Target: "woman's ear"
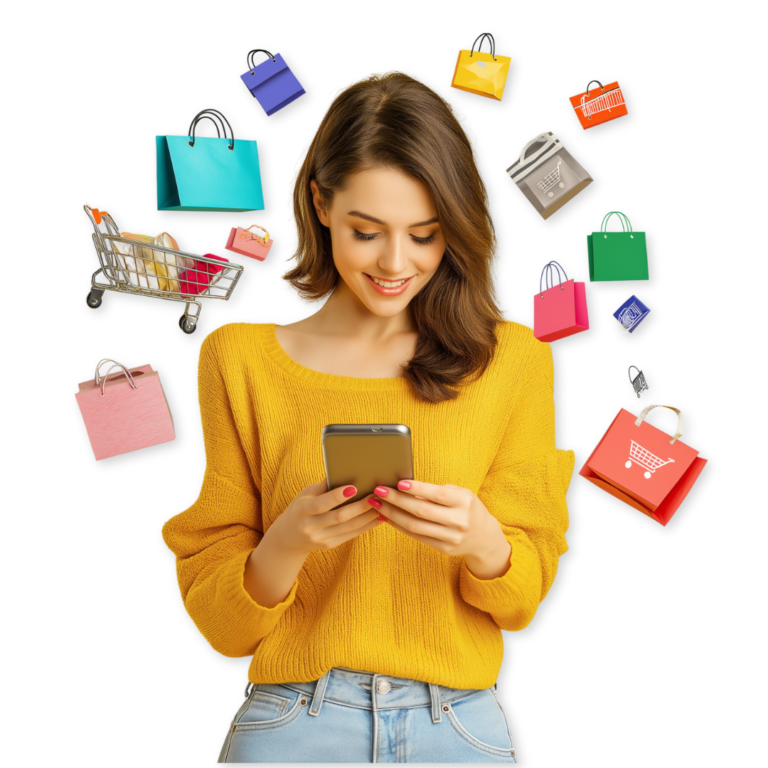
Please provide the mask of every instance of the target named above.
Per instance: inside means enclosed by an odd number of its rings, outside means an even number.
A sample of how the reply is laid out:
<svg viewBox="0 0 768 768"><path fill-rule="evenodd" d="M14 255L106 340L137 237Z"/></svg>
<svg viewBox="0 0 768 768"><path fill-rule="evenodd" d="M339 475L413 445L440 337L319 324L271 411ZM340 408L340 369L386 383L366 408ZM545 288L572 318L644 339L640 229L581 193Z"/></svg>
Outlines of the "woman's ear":
<svg viewBox="0 0 768 768"><path fill-rule="evenodd" d="M328 215L327 211L325 207L325 202L320 191L319 186L315 180L311 180L310 185L312 193L312 199L318 217L321 223L328 228L330 227Z"/></svg>

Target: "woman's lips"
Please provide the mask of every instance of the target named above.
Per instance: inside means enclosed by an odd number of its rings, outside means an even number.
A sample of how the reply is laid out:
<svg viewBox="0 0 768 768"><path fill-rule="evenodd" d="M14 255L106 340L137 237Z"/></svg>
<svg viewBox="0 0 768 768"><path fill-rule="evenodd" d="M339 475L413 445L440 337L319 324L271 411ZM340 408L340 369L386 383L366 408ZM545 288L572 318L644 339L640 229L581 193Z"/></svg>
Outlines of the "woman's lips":
<svg viewBox="0 0 768 768"><path fill-rule="evenodd" d="M387 288L378 284L374 281L371 278L367 273L364 273L369 283L376 291L382 295L389 296L399 295L408 287L414 276L412 276L406 280L403 284L392 288Z"/></svg>

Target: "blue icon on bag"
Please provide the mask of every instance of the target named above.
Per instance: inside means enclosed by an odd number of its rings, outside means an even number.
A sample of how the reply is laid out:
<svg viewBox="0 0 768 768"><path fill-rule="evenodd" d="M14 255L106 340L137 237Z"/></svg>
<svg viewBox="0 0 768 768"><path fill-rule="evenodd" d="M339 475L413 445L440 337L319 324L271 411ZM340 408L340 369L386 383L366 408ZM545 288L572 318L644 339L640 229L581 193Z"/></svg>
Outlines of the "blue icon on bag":
<svg viewBox="0 0 768 768"><path fill-rule="evenodd" d="M632 333L645 318L651 310L639 300L636 296L632 295L613 314L622 327L623 330Z"/></svg>

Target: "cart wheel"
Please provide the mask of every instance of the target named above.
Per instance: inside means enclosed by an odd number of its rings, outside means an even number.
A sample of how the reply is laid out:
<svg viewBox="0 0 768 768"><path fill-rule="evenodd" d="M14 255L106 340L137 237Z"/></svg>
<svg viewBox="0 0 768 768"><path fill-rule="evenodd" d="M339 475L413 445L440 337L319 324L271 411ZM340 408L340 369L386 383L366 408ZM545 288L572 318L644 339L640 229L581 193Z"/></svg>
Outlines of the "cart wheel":
<svg viewBox="0 0 768 768"><path fill-rule="evenodd" d="M632 462L628 460L625 464L626 469L627 468L630 468L632 466Z"/></svg>
<svg viewBox="0 0 768 768"><path fill-rule="evenodd" d="M179 324L180 327L185 333L189 334L193 333L196 329L196 318L190 317L183 315L180 319Z"/></svg>
<svg viewBox="0 0 768 768"><path fill-rule="evenodd" d="M650 479L651 477L651 473L646 471L644 474L644 476L646 479Z"/></svg>
<svg viewBox="0 0 768 768"><path fill-rule="evenodd" d="M102 301L101 296L94 296L92 292L89 292L87 299L87 303L89 307L93 308L97 308L101 305Z"/></svg>

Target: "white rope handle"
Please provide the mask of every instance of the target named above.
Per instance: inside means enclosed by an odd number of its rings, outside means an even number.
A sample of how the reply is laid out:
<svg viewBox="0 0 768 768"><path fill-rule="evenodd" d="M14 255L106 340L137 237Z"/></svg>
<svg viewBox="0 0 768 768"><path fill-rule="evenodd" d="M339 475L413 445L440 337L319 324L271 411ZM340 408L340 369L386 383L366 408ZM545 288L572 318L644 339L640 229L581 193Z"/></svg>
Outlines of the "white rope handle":
<svg viewBox="0 0 768 768"><path fill-rule="evenodd" d="M131 386L134 390L138 389L134 379L129 370L121 364L111 359L103 359L97 364L95 376L95 382L96 386L101 385L101 396L104 397L105 393L105 387L107 379L112 370L116 368L120 368L127 378ZM107 362L113 363L102 378L99 372L102 365Z"/></svg>
<svg viewBox="0 0 768 768"><path fill-rule="evenodd" d="M676 440L682 436L683 432L683 416L680 410L674 407L665 405L649 405L639 415L635 422L635 426L640 426L647 415L653 408L660 407L667 408L678 414L678 424L676 433L669 442L670 444L674 444Z"/></svg>
<svg viewBox="0 0 768 768"><path fill-rule="evenodd" d="M547 136L546 130L544 133L540 133L538 136L534 136L531 140L526 142L524 147L520 151L520 165L524 164L523 163L523 155L525 154L525 150L533 144L534 144L538 141L549 141L550 144L554 143L556 137L552 136Z"/></svg>

